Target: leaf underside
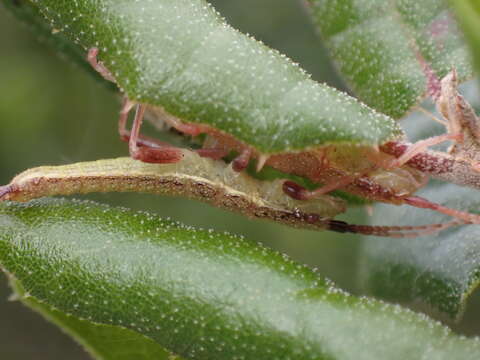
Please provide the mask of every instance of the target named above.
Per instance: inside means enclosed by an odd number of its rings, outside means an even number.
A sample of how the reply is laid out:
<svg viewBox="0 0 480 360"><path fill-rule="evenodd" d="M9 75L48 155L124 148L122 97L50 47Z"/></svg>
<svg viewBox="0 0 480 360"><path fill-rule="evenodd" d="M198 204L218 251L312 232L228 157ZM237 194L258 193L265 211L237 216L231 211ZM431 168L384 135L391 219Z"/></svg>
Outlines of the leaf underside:
<svg viewBox="0 0 480 360"><path fill-rule="evenodd" d="M91 0L68 1L43 0L31 2L49 19L53 28L85 49L97 46L100 50L100 59L113 74L122 90L133 100L163 107L170 113L184 121L207 124L225 132L265 153L275 153L304 149L331 143L377 145L402 136L401 130L392 119L369 108L352 98L325 85L314 82L306 73L284 56L229 27L205 0L116 1L110 0L95 1Z"/></svg>
<svg viewBox="0 0 480 360"><path fill-rule="evenodd" d="M460 80L472 77L469 52L450 10L447 0L397 0L387 1L365 0L307 0L314 20L341 74L362 101L381 112L400 119L427 94L426 66L439 77L444 76L454 67L458 70Z"/></svg>

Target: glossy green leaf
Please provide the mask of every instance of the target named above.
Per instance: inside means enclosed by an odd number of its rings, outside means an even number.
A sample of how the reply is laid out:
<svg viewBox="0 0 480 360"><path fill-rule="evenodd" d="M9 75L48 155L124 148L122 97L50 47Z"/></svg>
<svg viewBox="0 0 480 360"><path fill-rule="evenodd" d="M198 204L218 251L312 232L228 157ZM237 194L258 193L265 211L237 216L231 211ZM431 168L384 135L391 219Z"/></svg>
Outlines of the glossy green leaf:
<svg viewBox="0 0 480 360"><path fill-rule="evenodd" d="M457 336L441 325L423 316L393 305L348 295L305 266L297 264L283 256L239 238L206 230L197 230L144 213L136 213L85 202L44 200L27 204L5 203L0 204L0 262L5 270L13 275L32 298L68 314L100 324L121 326L146 336L173 352L192 359L393 359L417 358L452 359L477 359L480 355L480 341Z"/></svg>
<svg viewBox="0 0 480 360"><path fill-rule="evenodd" d="M325 85L314 82L306 73L284 56L229 27L205 0L154 1L82 0L74 1L32 0L51 23L53 28L84 48L99 47L99 58L112 73L121 89L133 100L165 108L168 112L185 121L205 124L218 128L265 153L275 153L309 148L329 143L355 143L375 145L397 138L403 134L393 120L372 110L354 99Z"/></svg>
<svg viewBox="0 0 480 360"><path fill-rule="evenodd" d="M39 313L47 319L55 324L71 336L84 347L86 351L96 359L109 360L129 360L133 359L140 360L173 360L173 358L169 358L170 354L161 348L157 343L146 337L133 331L121 327L94 323L84 319L80 319L70 314L66 314L43 303L26 293L21 284L11 276L10 283L15 293L13 298L17 299L30 308Z"/></svg>
<svg viewBox="0 0 480 360"><path fill-rule="evenodd" d="M472 76L468 50L453 18L447 0L402 0L386 1L364 0L307 0L316 24L340 71L356 94L367 104L380 111L396 118L401 117L416 104L427 92L426 66L440 77L444 76L454 67L458 70L461 79Z"/></svg>
<svg viewBox="0 0 480 360"><path fill-rule="evenodd" d="M458 21L463 29L467 39L469 40L470 44L476 64L477 72L480 71L480 3L476 0L449 0L456 11Z"/></svg>

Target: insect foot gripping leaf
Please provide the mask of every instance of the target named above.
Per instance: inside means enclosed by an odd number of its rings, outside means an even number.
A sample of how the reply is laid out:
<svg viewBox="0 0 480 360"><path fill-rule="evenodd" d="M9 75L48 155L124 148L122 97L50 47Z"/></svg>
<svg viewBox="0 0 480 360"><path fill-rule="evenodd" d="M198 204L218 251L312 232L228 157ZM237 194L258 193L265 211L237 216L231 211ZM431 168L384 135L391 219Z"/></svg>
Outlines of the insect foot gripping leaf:
<svg viewBox="0 0 480 360"><path fill-rule="evenodd" d="M233 162L233 169L244 169L251 158L256 158L259 170L265 163L284 172L302 176L325 186L310 194L288 182L283 188L288 194L299 199L317 196L338 188L378 201L431 208L459 218L466 222L478 222L478 218L469 214L453 211L419 198L411 197L414 191L425 183L424 174L409 167L399 167L385 170L378 164L389 163L387 155L378 152L378 146L403 139L403 132L393 119L378 113L352 98L329 87L315 82L303 71L285 57L228 26L205 0L176 1L164 0L150 1L78 0L74 2L53 0L32 1L61 35L76 42L87 51L90 64L106 79L115 82L126 96L119 123L121 138L128 140L132 158L157 163L172 163L180 161L185 152L171 146L140 136L140 128L145 112L162 116L163 120L181 132L189 135L208 134L200 155L219 158L232 150L240 154ZM132 131L126 129L128 114L136 106L136 111Z"/></svg>
<svg viewBox="0 0 480 360"><path fill-rule="evenodd" d="M409 227L383 227L351 225L341 221L333 220L333 217L345 211L345 202L338 198L326 195L307 201L298 201L284 194L281 180L271 181L261 181L251 178L245 173L239 173L233 170L232 165L228 166L221 162L199 157L199 155L189 151L184 151L184 159L174 164L151 164L135 161L129 158L96 161L63 166L40 167L28 170L14 178L8 186L0 187L0 200L26 201L44 196L61 195L69 195L75 193L134 191L168 195L184 196L209 203L228 210L237 212L253 218L268 219L298 228L321 229L342 232L349 232L392 237L410 237L439 231L457 223L453 222L444 224Z"/></svg>

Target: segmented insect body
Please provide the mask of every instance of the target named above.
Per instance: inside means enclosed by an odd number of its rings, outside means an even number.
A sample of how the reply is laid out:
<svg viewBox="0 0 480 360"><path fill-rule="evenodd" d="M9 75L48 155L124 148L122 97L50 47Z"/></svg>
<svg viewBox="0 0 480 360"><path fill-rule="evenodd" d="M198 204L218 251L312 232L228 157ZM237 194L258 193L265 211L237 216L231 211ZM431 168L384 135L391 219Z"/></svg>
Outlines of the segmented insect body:
<svg viewBox="0 0 480 360"><path fill-rule="evenodd" d="M140 0L133 2L126 0L32 0L56 30L62 32L88 51L88 60L106 79L115 82L126 96L119 123L121 138L129 141L132 157L148 162L165 163L181 161L183 154L181 150L140 135L140 128L145 112L161 114L168 124L188 135L209 134L199 155L220 159L233 149L240 154L233 162L233 168L239 171L245 168L251 158L256 158L259 170L266 164L288 173L300 175L324 186L312 193L292 182L284 183L283 190L293 198L304 200L320 196L338 188L375 200L430 208L458 217L467 222L478 222L477 218L461 212L452 211L410 195L427 180L423 173L401 164L411 159L404 155L401 163L387 154L407 153L411 158L424 148L415 146L410 150L379 152L387 144L397 144L404 136L402 130L391 118L378 113L352 98L329 87L315 82L302 70L285 57L228 26L205 0ZM126 129L128 114L135 107L136 113L131 132ZM441 140L456 139L457 134L447 134Z"/></svg>

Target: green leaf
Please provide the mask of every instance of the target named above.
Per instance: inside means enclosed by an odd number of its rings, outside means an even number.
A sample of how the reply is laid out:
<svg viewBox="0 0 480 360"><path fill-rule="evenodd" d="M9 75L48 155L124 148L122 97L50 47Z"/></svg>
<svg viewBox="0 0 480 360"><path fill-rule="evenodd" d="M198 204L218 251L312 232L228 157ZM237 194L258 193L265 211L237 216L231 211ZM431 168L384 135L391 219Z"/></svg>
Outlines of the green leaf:
<svg viewBox="0 0 480 360"><path fill-rule="evenodd" d="M47 319L55 324L81 344L95 359L112 360L129 360L133 359L144 360L156 359L157 360L171 360L169 353L164 350L156 343L150 339L133 331L121 327L94 323L90 321L78 318L70 314L66 314L43 303L26 293L19 281L11 277L10 283L15 292L14 298L20 300L24 304L39 313Z"/></svg>
<svg viewBox="0 0 480 360"><path fill-rule="evenodd" d="M402 0L386 1L364 0L307 0L315 22L341 73L362 101L376 109L395 118L400 118L427 94L427 80L425 74L425 66L434 71L438 77L443 77L455 66L462 80L472 75L468 51L454 21L446 0Z"/></svg>
<svg viewBox="0 0 480 360"><path fill-rule="evenodd" d="M367 238L364 244L364 254L361 269L361 280L369 293L392 301L424 303L452 317L459 318L462 314L469 296L477 289L480 282L480 245L479 241L480 229L479 225L465 225L444 231L437 235L401 240ZM418 194L421 196L451 207L478 213L480 206L480 193L448 184L433 185ZM376 205L372 221L397 221L397 225L418 225L428 223L439 223L448 220L441 215L427 211L404 206L400 208L386 205Z"/></svg>
<svg viewBox="0 0 480 360"><path fill-rule="evenodd" d="M205 0L156 1L80 0L74 2L63 0L32 1L51 23L53 28L85 49L99 47L100 61L110 70L119 86L132 100L164 108L168 112L184 121L205 124L221 130L267 154L306 149L331 143L350 143L377 145L403 136L401 130L393 120L365 106L351 97L325 85L314 82L306 73L284 56L229 27Z"/></svg>
<svg viewBox="0 0 480 360"><path fill-rule="evenodd" d="M44 200L26 204L0 203L0 262L5 270L17 279L30 297L64 313L96 323L112 326L121 326L149 337L168 350L192 359L386 359L424 358L445 359L477 359L480 355L480 340L455 336L446 328L422 315L374 300L354 297L343 292L311 270L269 250L230 235L194 229L144 213L136 213L86 202Z"/></svg>
<svg viewBox="0 0 480 360"><path fill-rule="evenodd" d="M456 11L457 15L457 19L461 26L470 44L476 64L477 73L480 69L480 3L476 0L449 0Z"/></svg>

